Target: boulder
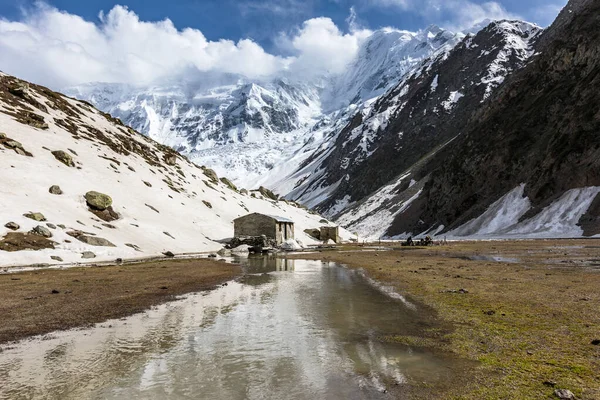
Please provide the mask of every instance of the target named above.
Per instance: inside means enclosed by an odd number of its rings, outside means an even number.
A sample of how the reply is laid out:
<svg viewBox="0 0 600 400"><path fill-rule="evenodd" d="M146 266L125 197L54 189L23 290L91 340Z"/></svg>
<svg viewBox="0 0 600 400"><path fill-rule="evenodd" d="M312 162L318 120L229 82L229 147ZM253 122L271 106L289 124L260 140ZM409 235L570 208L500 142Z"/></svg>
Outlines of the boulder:
<svg viewBox="0 0 600 400"><path fill-rule="evenodd" d="M82 259L91 259L96 258L96 256L93 252L87 251L83 252L82 253Z"/></svg>
<svg viewBox="0 0 600 400"><path fill-rule="evenodd" d="M52 185L49 189L49 193L56 195L62 195L63 193L61 189L58 185Z"/></svg>
<svg viewBox="0 0 600 400"><path fill-rule="evenodd" d="M250 246L245 244L244 244L231 249L231 253L236 254L245 254L249 253L250 249Z"/></svg>
<svg viewBox="0 0 600 400"><path fill-rule="evenodd" d="M104 211L112 205L112 198L105 194L98 192L94 191L90 191L85 194L85 198L88 205L92 208L100 211Z"/></svg>
<svg viewBox="0 0 600 400"><path fill-rule="evenodd" d="M5 142L4 141L4 145L9 148L14 149L23 149L23 145L19 142L14 140L9 140Z"/></svg>
<svg viewBox="0 0 600 400"><path fill-rule="evenodd" d="M228 179L224 177L223 177L220 179L222 183L223 183L227 186L232 190L236 191L237 192L238 190L236 186Z"/></svg>
<svg viewBox="0 0 600 400"><path fill-rule="evenodd" d="M280 245L280 249L287 251L295 251L300 250L303 248L293 239L288 239Z"/></svg>
<svg viewBox="0 0 600 400"><path fill-rule="evenodd" d="M7 137L7 135L5 133L1 132L0 133L0 140L8 138Z"/></svg>
<svg viewBox="0 0 600 400"><path fill-rule="evenodd" d="M55 261L62 262L63 262L63 259L61 257L55 256L51 256L51 259Z"/></svg>
<svg viewBox="0 0 600 400"><path fill-rule="evenodd" d="M106 239L99 237L91 236L83 234L81 234L73 237L77 238L76 239L84 243L92 246L103 247L116 247L115 245Z"/></svg>
<svg viewBox="0 0 600 400"><path fill-rule="evenodd" d="M569 390L565 389L556 389L554 393L557 398L564 400L572 400L576 399L575 395Z"/></svg>
<svg viewBox="0 0 600 400"><path fill-rule="evenodd" d="M36 212L32 213L28 213L24 214L24 216L30 219L40 222L46 221L46 219L44 215L41 213Z"/></svg>
<svg viewBox="0 0 600 400"><path fill-rule="evenodd" d="M66 152L61 150L56 150L58 151L52 151L52 153L56 159L64 164L69 167L73 167L76 165L75 164L71 155Z"/></svg>
<svg viewBox="0 0 600 400"><path fill-rule="evenodd" d="M249 194L247 193L249 193L247 189L241 189L240 192L240 194L247 195Z"/></svg>
<svg viewBox="0 0 600 400"><path fill-rule="evenodd" d="M47 223L46 226L49 228L54 230L57 229L56 225L55 225L51 223Z"/></svg>
<svg viewBox="0 0 600 400"><path fill-rule="evenodd" d="M165 251L167 252L163 252L162 254L169 258L174 258L175 256L175 254L174 253L170 251Z"/></svg>
<svg viewBox="0 0 600 400"><path fill-rule="evenodd" d="M39 225L32 229L31 233L47 238L51 238L53 236L49 229L43 226Z"/></svg>
<svg viewBox="0 0 600 400"><path fill-rule="evenodd" d="M14 231L15 231L21 228L20 227L17 223L13 222L7 222L9 223L5 224L5 227Z"/></svg>
<svg viewBox="0 0 600 400"><path fill-rule="evenodd" d="M262 186L260 186L258 190L265 198L268 198L276 201L279 200L279 197L270 190Z"/></svg>
<svg viewBox="0 0 600 400"><path fill-rule="evenodd" d="M26 82L20 82L16 84L16 85L9 88L9 92L14 95L19 97L26 98L29 96L29 84Z"/></svg>
<svg viewBox="0 0 600 400"><path fill-rule="evenodd" d="M218 176L214 170L207 168L206 167L203 171L204 175L208 177L213 183L218 183L219 181L219 180Z"/></svg>

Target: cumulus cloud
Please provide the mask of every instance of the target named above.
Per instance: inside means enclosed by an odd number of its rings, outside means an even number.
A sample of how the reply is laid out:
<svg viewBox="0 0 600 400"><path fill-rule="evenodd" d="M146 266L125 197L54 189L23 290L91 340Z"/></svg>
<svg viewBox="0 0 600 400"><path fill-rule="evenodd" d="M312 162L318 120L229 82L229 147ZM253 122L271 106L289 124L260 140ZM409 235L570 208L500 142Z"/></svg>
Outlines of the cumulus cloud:
<svg viewBox="0 0 600 400"><path fill-rule="evenodd" d="M156 22L141 21L134 11L122 6L116 6L106 14L101 13L98 23L87 21L76 15L63 12L44 4L39 4L33 9L26 13L20 21L0 20L0 70L56 88L87 82L123 82L137 84L148 83L194 70L201 72L210 72L240 74L252 79L272 77L287 72L312 71L310 72L340 71L356 54L359 42L368 32L362 31L343 34L328 17L308 20L291 36L286 37L293 54L288 57L278 56L267 53L260 45L248 38L236 42L228 40L208 41L200 30L188 28L179 31L169 19Z"/></svg>
<svg viewBox="0 0 600 400"><path fill-rule="evenodd" d="M479 22L486 20L511 19L517 19L520 17L509 12L499 3L495 1L490 1L482 3L478 3L468 0L369 0L373 5L398 7L403 10L417 13L429 21L438 23L452 29L458 30L468 28Z"/></svg>

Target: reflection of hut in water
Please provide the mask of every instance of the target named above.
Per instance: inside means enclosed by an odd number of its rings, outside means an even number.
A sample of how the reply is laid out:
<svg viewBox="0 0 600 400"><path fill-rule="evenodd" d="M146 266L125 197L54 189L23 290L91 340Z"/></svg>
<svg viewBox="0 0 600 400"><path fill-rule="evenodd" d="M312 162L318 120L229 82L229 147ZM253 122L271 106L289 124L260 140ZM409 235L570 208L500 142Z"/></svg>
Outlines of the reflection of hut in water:
<svg viewBox="0 0 600 400"><path fill-rule="evenodd" d="M264 235L268 238L276 240L277 246L289 239L294 239L294 222L289 219L281 217L268 215L257 213L252 213L234 220L234 235L236 238L245 237L256 237Z"/></svg>
<svg viewBox="0 0 600 400"><path fill-rule="evenodd" d="M279 271L294 271L295 269L295 260L292 259L278 258L276 260L276 270Z"/></svg>
<svg viewBox="0 0 600 400"><path fill-rule="evenodd" d="M324 242L326 242L330 240L334 242L334 243L338 243L340 242L339 231L339 227L337 226L322 226L320 229L320 240Z"/></svg>

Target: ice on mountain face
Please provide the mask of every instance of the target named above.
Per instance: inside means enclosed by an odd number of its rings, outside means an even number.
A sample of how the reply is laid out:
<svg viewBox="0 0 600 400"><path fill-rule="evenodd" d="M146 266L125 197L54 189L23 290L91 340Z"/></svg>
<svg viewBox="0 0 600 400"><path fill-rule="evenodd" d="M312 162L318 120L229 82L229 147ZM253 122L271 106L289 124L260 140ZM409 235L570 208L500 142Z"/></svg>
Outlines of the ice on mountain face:
<svg viewBox="0 0 600 400"><path fill-rule="evenodd" d="M464 95L461 93L457 91L452 91L454 92L451 92L449 97L446 101L442 102L442 104L443 108L447 111L451 111L452 109L456 104Z"/></svg>

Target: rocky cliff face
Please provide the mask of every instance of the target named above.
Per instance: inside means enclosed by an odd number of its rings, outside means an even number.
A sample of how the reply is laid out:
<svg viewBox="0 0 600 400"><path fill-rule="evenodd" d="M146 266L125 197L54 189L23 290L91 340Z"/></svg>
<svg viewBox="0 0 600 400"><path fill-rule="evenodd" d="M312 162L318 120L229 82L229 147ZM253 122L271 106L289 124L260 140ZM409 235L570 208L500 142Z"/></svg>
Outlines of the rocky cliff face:
<svg viewBox="0 0 600 400"><path fill-rule="evenodd" d="M348 125L339 133L326 159L313 158L320 163L317 169L324 172L309 177L291 193L291 197L307 203L330 215L334 215L350 203L359 201L383 186L439 146L460 134L474 114L489 98L495 89L514 71L522 68L533 53L533 47L542 29L533 25L517 21L500 21L491 24L474 36L468 35L457 46L438 53L404 76L402 81L381 97L355 114ZM334 188L324 201L314 195L323 187Z"/></svg>
<svg viewBox="0 0 600 400"><path fill-rule="evenodd" d="M598 1L570 1L553 25L540 37L533 56L525 67L509 76L506 83L472 114L456 139L439 151L424 160L411 171L413 197L407 199L407 177L389 185L386 193L378 193L341 217L350 225L373 224L377 216L393 223L377 233L390 236L424 232L448 232L452 235L489 235L586 236L599 234L600 152L600 114L598 110L600 78L600 7ZM401 207L390 207L392 201L398 201ZM377 205L376 199L386 204L388 208Z"/></svg>

